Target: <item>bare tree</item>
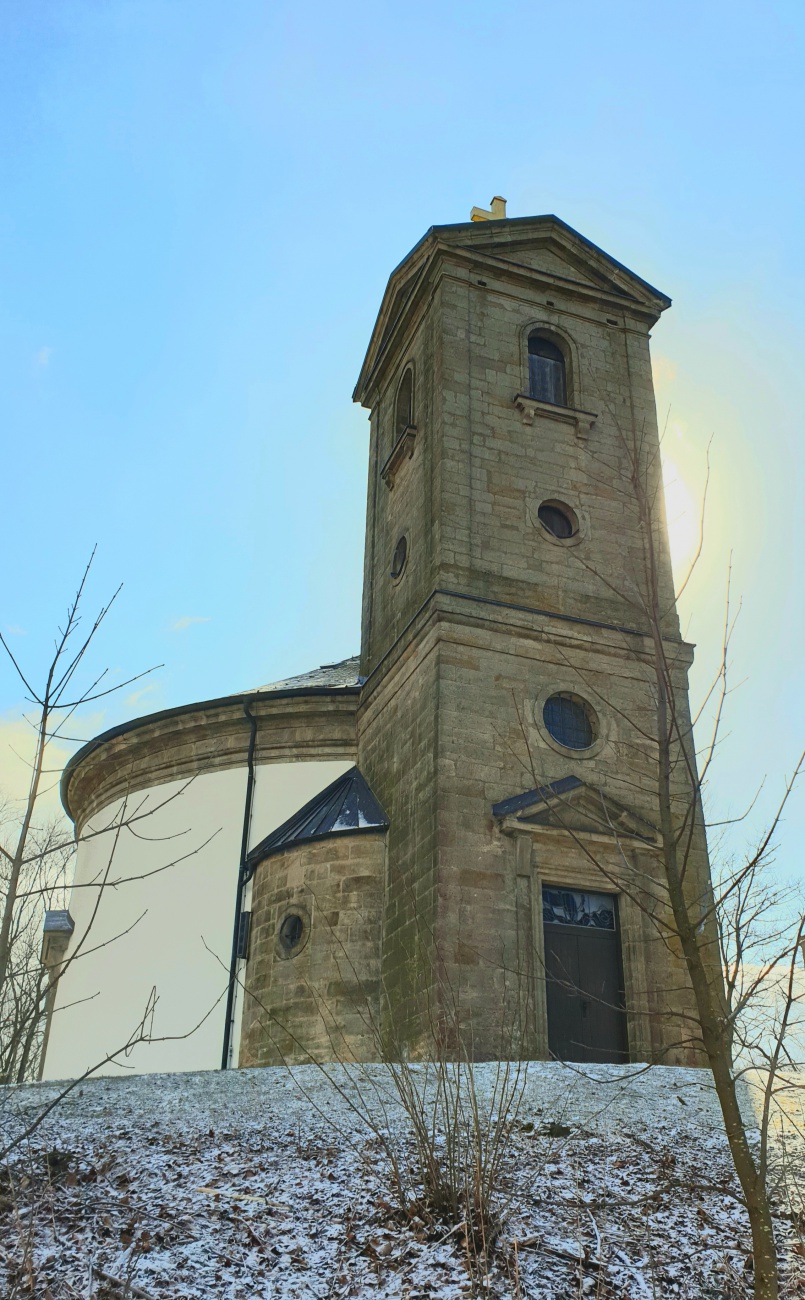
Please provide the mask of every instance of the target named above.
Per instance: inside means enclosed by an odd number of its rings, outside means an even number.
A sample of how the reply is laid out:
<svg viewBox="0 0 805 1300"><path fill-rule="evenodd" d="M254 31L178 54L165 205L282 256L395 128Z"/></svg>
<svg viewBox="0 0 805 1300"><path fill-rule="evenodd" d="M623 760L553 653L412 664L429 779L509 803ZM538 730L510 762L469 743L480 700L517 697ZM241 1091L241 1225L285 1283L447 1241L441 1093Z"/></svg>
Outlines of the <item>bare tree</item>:
<svg viewBox="0 0 805 1300"><path fill-rule="evenodd" d="M42 1052L46 1008L50 994L55 995L58 974L42 961L42 939L43 919L47 912L65 908L66 885L73 856L70 829L62 819L51 818L29 826L27 838L31 860L25 861L17 878L17 897L13 910L11 934L3 981L0 987L0 1080L22 1082L34 1074ZM5 902L8 897L12 865L5 853L0 860L0 888ZM3 819L4 843L19 834L19 824L13 814Z"/></svg>
<svg viewBox="0 0 805 1300"><path fill-rule="evenodd" d="M626 520L632 521L627 551L634 558L632 572L620 582L601 572L575 552L575 559L631 608L635 626L643 635L642 665L649 705L640 716L622 714L621 722L644 769L647 754L656 785L657 837L642 850L651 865L639 867L602 803L601 822L618 847L617 868L574 832L558 801L557 819L588 859L647 916L659 941L681 956L693 993L695 1012L685 1038L702 1052L713 1076L733 1163L750 1223L756 1298L777 1300L779 1271L768 1176L770 1121L782 1091L797 1084L795 1064L790 1048L791 1031L801 1020L802 984L796 979L805 928L801 900L782 896L769 879L770 857L782 814L805 760L800 756L773 820L750 857L722 875L714 891L708 868L703 794L717 750L729 685L730 643L734 625L728 594L720 660L700 710L690 717L686 669L674 631L676 599L686 587L702 549L704 506L699 544L691 566L676 593L669 583L669 558L659 444L637 430L625 431L614 411L609 413L619 432L618 463L604 466L604 481L620 483ZM752 1069L762 1088L759 1146L751 1138L752 1120L742 1113L739 1086ZM536 788L546 783L536 770L525 727L521 722L531 772ZM590 692L601 695L596 683L568 661ZM790 1067L785 1081L780 1080L782 1067Z"/></svg>
<svg viewBox="0 0 805 1300"><path fill-rule="evenodd" d="M97 950L90 936L105 890L166 870L206 847L201 843L163 863L155 861L135 877L115 874L114 855L123 832L143 830L136 824L152 816L179 796L174 791L157 800L127 795L106 821L84 829L80 840L105 839L101 865L92 879L75 886L72 879L77 840L67 819L47 813L47 798L60 776L61 766L52 755L58 744L75 743L71 726L82 709L121 690L148 674L142 673L111 685L106 670L96 674L89 667L89 652L120 590L104 605L86 628L82 608L94 555L93 551L57 634L41 688L20 662L1 633L0 644L23 690L30 710L26 717L34 735L27 794L17 805L8 800L0 812L0 1083L21 1082L36 1077L58 986L71 964ZM47 949L42 946L42 925L47 913L66 908L70 888L89 888L94 894L89 923L66 957L66 935ZM98 1069L151 1036L155 994L131 1034L121 1025L121 1049L94 1068ZM177 838L151 835L155 842ZM104 939L102 947L122 936Z"/></svg>

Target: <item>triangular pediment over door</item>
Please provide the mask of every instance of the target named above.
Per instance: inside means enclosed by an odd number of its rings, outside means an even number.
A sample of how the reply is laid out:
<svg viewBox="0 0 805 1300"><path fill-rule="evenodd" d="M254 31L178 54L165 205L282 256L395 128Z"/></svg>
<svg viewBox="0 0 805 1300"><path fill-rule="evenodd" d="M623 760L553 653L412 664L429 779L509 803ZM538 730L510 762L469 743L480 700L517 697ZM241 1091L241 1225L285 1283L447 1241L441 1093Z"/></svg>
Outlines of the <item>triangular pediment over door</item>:
<svg viewBox="0 0 805 1300"><path fill-rule="evenodd" d="M658 840L657 828L635 811L608 795L605 791L574 776L569 776L552 783L513 796L494 805L492 811L501 829L507 832L537 830L541 828L567 831L573 835L607 836L615 839L624 838L652 845Z"/></svg>

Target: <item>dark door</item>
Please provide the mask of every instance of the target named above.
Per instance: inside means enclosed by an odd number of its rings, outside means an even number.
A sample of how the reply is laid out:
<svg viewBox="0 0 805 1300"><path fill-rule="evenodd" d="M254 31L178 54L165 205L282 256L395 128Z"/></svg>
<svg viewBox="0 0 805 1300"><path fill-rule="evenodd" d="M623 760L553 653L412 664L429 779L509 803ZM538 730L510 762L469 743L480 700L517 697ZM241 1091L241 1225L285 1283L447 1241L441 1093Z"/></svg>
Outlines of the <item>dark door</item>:
<svg viewBox="0 0 805 1300"><path fill-rule="evenodd" d="M619 1063L628 1060L625 1011L615 899L611 896L544 890L543 901L549 1051L552 1057L575 1062ZM550 905L559 897L565 906Z"/></svg>

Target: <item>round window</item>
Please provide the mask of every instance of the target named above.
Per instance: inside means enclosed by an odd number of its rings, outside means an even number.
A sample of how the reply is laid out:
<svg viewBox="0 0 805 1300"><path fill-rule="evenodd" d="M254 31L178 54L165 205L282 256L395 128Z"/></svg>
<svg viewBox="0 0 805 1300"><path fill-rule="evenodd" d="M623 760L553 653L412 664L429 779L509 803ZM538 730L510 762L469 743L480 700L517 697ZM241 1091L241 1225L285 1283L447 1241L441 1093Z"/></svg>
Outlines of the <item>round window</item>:
<svg viewBox="0 0 805 1300"><path fill-rule="evenodd" d="M574 537L578 531L578 520L574 512L566 504L556 501L545 501L538 507L538 518L549 534L560 540L564 540Z"/></svg>
<svg viewBox="0 0 805 1300"><path fill-rule="evenodd" d="M546 701L543 710L543 721L548 732L555 741L569 749L582 750L589 748L597 737L597 719L593 710L585 701L570 693L562 692L550 696Z"/></svg>
<svg viewBox="0 0 805 1300"><path fill-rule="evenodd" d="M298 913L291 913L285 916L279 927L278 936L280 946L286 954L290 954L299 948L304 934L304 920Z"/></svg>
<svg viewBox="0 0 805 1300"><path fill-rule="evenodd" d="M399 539L396 545L393 556L390 574L393 579L398 579L402 574L406 564L408 545L406 536L402 535Z"/></svg>

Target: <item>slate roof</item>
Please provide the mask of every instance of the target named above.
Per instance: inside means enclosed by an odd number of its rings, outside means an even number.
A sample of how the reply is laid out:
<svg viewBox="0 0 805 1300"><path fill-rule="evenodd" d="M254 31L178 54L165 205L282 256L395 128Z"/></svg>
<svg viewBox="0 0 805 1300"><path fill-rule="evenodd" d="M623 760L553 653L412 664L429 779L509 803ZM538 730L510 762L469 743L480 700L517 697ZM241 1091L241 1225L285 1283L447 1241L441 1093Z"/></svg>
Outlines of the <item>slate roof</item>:
<svg viewBox="0 0 805 1300"><path fill-rule="evenodd" d="M553 797L564 795L580 787L584 783L577 777L572 775L557 780L545 786L535 788L516 796L511 797L492 806L492 812L495 817L501 817L517 813L522 809L540 802L546 802Z"/></svg>
<svg viewBox="0 0 805 1300"><path fill-rule="evenodd" d="M357 686L363 684L359 674L359 657L357 655L338 662L324 665L305 673L255 688L255 693L285 690L300 689L307 687L323 687L333 689Z"/></svg>
<svg viewBox="0 0 805 1300"><path fill-rule="evenodd" d="M357 767L353 767L318 794L289 819L251 850L245 862L249 876L263 860L289 847L342 834L351 834L388 829L389 823L387 816Z"/></svg>
<svg viewBox="0 0 805 1300"><path fill-rule="evenodd" d="M74 922L68 910L46 910L43 928L43 933L65 933L72 935L75 927Z"/></svg>

